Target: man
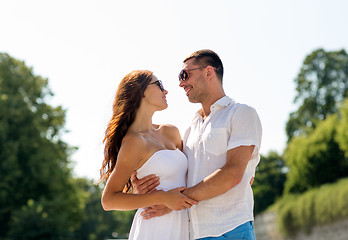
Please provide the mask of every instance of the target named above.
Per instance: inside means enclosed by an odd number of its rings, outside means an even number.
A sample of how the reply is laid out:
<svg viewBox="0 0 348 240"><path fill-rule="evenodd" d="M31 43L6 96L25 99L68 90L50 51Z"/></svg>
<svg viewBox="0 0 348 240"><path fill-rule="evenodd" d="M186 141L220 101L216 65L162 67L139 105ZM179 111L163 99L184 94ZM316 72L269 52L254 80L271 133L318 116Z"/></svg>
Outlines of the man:
<svg viewBox="0 0 348 240"><path fill-rule="evenodd" d="M223 65L218 55L210 50L201 50L195 52L184 60L183 68L179 75L180 85L185 91L190 102L199 103L203 106L196 114L183 139L183 150L188 159L188 167L187 188L183 193L189 197L198 201L199 205L193 206L189 209L191 239L203 240L214 239L255 239L253 224L253 194L249 182L255 173L255 169L260 160L259 153L262 133L260 120L255 110L247 105L240 104L225 95L222 84L223 74ZM143 188L152 188L158 179L150 178L137 181L134 177L134 182L139 185L143 184ZM168 210L164 208L157 210L150 209L144 212L147 218L163 215Z"/></svg>

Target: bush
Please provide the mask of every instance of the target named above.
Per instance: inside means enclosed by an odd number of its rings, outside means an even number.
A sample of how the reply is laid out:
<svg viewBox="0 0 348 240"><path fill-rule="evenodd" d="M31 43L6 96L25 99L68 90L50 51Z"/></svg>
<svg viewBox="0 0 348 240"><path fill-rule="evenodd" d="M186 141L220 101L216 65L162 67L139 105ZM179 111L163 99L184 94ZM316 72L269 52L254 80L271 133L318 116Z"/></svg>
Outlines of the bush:
<svg viewBox="0 0 348 240"><path fill-rule="evenodd" d="M321 225L333 222L343 218L348 218L348 178L344 178L333 184L325 184L318 188L312 189L300 195L286 195L276 203L275 207L278 217L277 222L280 232L287 236L291 236L300 231L310 232L311 228L316 225Z"/></svg>

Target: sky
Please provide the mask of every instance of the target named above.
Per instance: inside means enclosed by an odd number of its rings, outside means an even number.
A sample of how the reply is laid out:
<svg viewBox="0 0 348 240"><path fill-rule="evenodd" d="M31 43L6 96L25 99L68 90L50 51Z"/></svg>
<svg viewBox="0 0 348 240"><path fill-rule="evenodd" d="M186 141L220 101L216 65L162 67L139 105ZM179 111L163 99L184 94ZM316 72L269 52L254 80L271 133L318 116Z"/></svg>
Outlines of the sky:
<svg viewBox="0 0 348 240"><path fill-rule="evenodd" d="M201 105L189 103L183 89L179 87L178 75L182 66L182 60L196 50L210 49L218 53L224 65L224 88L227 95L239 102L248 104L257 110L263 126L263 135L261 153L265 155L270 151L282 153L286 145L285 127L290 113L296 110L298 106L293 102L296 92L295 79L299 72L305 57L318 48L322 48L327 51L348 50L348 0L294 0L290 1L268 0L246 0L242 1L228 0L131 0L127 1L109 0L62 0L58 1L38 0L0 0L0 52L7 53L17 59L24 61L26 65L33 68L33 72L49 80L49 86L55 95L47 100L53 106L61 105L67 110L65 128L69 131L61 136L69 145L78 147L77 151L71 156L74 175L78 177L86 177L97 180L103 157L103 139L107 123L111 118L113 100L120 80L130 71L144 69L153 71L155 76L162 80L167 91L168 109L154 114L153 122L159 124L172 124L178 127L182 135Z"/></svg>

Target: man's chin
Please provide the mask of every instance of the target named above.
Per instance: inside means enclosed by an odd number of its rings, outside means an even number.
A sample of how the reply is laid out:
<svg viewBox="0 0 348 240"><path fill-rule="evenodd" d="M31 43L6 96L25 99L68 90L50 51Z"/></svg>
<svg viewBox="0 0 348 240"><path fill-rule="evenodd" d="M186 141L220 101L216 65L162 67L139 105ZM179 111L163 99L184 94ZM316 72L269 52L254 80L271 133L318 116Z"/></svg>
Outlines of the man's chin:
<svg viewBox="0 0 348 240"><path fill-rule="evenodd" d="M194 103L201 103L196 99L188 97L189 102Z"/></svg>

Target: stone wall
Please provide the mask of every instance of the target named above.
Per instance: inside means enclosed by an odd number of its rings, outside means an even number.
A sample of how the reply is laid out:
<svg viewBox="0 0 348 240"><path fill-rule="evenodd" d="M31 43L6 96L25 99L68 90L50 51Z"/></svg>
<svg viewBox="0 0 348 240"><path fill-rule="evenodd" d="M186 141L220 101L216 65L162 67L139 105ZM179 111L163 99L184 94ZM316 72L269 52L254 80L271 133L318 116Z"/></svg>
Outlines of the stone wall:
<svg viewBox="0 0 348 240"><path fill-rule="evenodd" d="M255 232L257 240L348 240L348 219L346 219L329 224L313 227L310 234L307 234L303 232L300 232L295 236L291 238L284 238L279 232L276 225L276 216L274 212L269 212L256 216L255 221Z"/></svg>

